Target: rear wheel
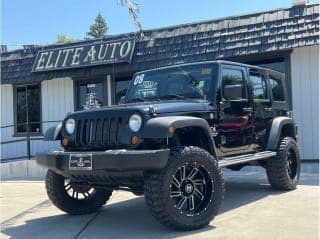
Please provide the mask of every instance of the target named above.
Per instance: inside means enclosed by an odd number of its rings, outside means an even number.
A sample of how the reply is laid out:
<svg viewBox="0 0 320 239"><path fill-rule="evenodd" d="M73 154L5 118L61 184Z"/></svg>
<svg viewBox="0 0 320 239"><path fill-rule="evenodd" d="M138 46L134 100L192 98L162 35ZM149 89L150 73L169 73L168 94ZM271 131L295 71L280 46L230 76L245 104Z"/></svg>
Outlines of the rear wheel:
<svg viewBox="0 0 320 239"><path fill-rule="evenodd" d="M164 169L157 171L147 172L145 180L145 194L147 203L154 217L162 223L170 227L183 230L190 230L200 228L208 224L216 215L223 199L224 191L224 183L221 171L216 160L205 150L195 147L181 147L172 149L167 165Z"/></svg>
<svg viewBox="0 0 320 239"><path fill-rule="evenodd" d="M67 179L51 170L48 170L46 176L45 182L46 186L46 190L49 198L54 205L63 211L69 214L74 215L86 214L91 213L96 211L103 206L110 197L113 191L98 189L94 188L88 185L80 185L73 182Z"/></svg>
<svg viewBox="0 0 320 239"><path fill-rule="evenodd" d="M276 157L267 161L267 174L269 182L272 187L276 189L283 190L291 190L295 189L298 183L300 175L300 158L298 148L296 142L293 138L289 137L284 137L280 142L278 148Z"/></svg>

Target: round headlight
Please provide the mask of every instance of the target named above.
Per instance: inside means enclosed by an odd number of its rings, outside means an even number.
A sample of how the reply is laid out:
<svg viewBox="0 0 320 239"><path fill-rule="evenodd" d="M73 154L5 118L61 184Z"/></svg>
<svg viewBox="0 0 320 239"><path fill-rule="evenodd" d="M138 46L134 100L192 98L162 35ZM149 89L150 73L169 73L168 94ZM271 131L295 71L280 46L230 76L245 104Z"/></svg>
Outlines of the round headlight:
<svg viewBox="0 0 320 239"><path fill-rule="evenodd" d="M133 114L129 119L129 127L133 132L137 132L141 127L142 123L142 119L140 115L136 114Z"/></svg>
<svg viewBox="0 0 320 239"><path fill-rule="evenodd" d="M65 127L68 134L73 134L75 129L75 120L71 118L67 120L65 124Z"/></svg>

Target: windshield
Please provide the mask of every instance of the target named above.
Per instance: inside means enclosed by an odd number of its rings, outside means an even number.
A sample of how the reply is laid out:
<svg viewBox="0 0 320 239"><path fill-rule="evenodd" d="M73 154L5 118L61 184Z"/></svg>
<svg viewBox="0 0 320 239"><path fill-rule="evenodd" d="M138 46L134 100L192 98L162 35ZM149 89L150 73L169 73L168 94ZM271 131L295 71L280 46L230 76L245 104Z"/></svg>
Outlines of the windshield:
<svg viewBox="0 0 320 239"><path fill-rule="evenodd" d="M128 103L130 102L155 100L166 99L182 99L186 98L207 99L212 79L216 74L214 64L200 64L196 65L182 66L151 71L135 75L130 87L126 95L125 101Z"/></svg>

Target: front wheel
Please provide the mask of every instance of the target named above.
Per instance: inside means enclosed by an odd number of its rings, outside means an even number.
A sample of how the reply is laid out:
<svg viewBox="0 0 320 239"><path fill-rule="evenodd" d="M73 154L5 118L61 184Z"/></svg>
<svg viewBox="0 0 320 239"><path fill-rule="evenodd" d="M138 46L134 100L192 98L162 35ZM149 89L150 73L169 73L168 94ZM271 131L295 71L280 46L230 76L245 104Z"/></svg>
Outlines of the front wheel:
<svg viewBox="0 0 320 239"><path fill-rule="evenodd" d="M164 169L157 171L152 171L146 172L145 181L145 194L147 205L149 206L154 217L162 223L170 227L182 230L191 230L200 228L208 224L217 214L223 199L224 191L224 182L222 174L217 162L208 152L200 148L194 147L182 147L172 149L170 155L167 165Z"/></svg>
<svg viewBox="0 0 320 239"><path fill-rule="evenodd" d="M283 190L291 190L295 189L298 183L300 175L300 158L297 143L293 138L289 137L284 137L279 143L276 157L271 159L267 160L267 165L266 169L268 178L270 184L274 189Z"/></svg>
<svg viewBox="0 0 320 239"><path fill-rule="evenodd" d="M79 185L67 179L51 170L48 170L46 176L45 181L46 189L48 196L51 201L56 207L69 214L74 215L78 215L91 213L95 212L104 205L111 195L112 191L100 189L96 189L88 185Z"/></svg>

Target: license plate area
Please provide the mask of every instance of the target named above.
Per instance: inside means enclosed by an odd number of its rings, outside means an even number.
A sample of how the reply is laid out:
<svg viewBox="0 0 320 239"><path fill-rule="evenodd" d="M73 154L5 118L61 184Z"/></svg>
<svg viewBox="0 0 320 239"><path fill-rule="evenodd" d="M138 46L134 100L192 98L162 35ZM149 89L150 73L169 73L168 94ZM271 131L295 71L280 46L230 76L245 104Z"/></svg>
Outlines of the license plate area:
<svg viewBox="0 0 320 239"><path fill-rule="evenodd" d="M69 159L69 169L72 170L92 170L92 154L70 154Z"/></svg>

